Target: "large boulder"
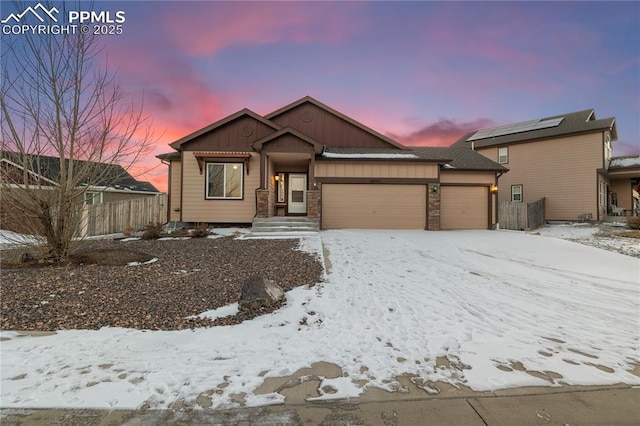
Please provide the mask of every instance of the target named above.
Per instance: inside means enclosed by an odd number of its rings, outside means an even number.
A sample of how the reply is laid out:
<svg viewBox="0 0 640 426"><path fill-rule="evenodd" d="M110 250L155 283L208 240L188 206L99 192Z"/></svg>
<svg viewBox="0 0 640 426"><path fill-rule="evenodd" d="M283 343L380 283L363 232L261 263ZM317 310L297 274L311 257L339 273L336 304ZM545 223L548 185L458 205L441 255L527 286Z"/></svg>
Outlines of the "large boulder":
<svg viewBox="0 0 640 426"><path fill-rule="evenodd" d="M239 302L239 311L250 311L271 306L282 299L284 295L283 289L274 282L259 275L252 275L244 281Z"/></svg>

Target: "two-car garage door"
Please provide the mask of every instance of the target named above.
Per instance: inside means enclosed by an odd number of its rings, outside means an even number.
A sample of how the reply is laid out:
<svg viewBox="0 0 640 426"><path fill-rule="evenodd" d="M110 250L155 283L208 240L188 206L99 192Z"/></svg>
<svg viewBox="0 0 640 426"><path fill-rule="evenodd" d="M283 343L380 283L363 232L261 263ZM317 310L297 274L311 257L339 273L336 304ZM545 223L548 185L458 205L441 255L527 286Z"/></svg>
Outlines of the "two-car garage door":
<svg viewBox="0 0 640 426"><path fill-rule="evenodd" d="M354 228L377 229L425 229L426 219L426 195L427 187L423 185L375 184L323 184L322 189L322 228L327 229Z"/></svg>
<svg viewBox="0 0 640 426"><path fill-rule="evenodd" d="M380 184L323 184L322 189L322 229L360 228L371 229L425 229L427 222L427 193L429 186L423 185ZM487 229L489 225L489 194L487 186L441 186L440 221L441 229Z"/></svg>

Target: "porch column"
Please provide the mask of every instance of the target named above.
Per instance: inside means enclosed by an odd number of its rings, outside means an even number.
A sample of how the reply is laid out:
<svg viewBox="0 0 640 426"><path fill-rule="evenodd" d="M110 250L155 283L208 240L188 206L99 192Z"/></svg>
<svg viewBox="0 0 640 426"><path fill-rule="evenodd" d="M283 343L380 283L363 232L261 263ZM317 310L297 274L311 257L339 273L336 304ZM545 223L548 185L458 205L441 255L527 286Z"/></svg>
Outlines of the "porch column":
<svg viewBox="0 0 640 426"><path fill-rule="evenodd" d="M313 185L315 178L315 156L312 152L308 168L308 189L314 189Z"/></svg>
<svg viewBox="0 0 640 426"><path fill-rule="evenodd" d="M321 202L322 204L321 195L321 189L319 181L315 186L312 185L310 190L307 191L307 217L312 218L321 218Z"/></svg>
<svg viewBox="0 0 640 426"><path fill-rule="evenodd" d="M256 192L256 218L265 218L269 217L269 189L257 189Z"/></svg>

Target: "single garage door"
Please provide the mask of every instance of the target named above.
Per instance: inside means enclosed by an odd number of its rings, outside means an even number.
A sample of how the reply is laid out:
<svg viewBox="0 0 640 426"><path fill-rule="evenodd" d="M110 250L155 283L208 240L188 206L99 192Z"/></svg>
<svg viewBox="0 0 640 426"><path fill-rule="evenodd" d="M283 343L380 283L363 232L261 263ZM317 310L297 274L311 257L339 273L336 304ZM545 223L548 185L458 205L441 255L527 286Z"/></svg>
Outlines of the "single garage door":
<svg viewBox="0 0 640 426"><path fill-rule="evenodd" d="M375 229L424 229L426 224L426 185L362 184L323 184L322 189L322 225L324 229L356 228Z"/></svg>
<svg viewBox="0 0 640 426"><path fill-rule="evenodd" d="M441 229L489 229L489 224L488 200L489 189L485 187L441 186Z"/></svg>

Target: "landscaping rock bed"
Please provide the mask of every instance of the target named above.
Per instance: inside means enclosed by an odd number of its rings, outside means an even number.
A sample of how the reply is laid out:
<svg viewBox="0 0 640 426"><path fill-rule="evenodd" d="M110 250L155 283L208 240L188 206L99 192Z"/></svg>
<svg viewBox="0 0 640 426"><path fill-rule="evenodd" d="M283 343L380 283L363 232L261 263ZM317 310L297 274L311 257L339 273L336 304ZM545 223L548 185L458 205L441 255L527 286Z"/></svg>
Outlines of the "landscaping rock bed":
<svg viewBox="0 0 640 426"><path fill-rule="evenodd" d="M323 268L319 260L308 253L297 250L298 240L238 240L231 237L157 241L89 241L84 243L81 252L83 261L70 266L11 269L2 270L0 329L8 330L98 329L102 327L121 327L157 330L167 330L235 324L267 312L263 309L214 320L188 317L238 301L243 281L249 276L259 273L276 282L286 291L298 286L313 285L321 280ZM128 266L132 253L136 253L134 266ZM279 304L271 307L271 311L279 308ZM118 253L122 253L120 263Z"/></svg>

